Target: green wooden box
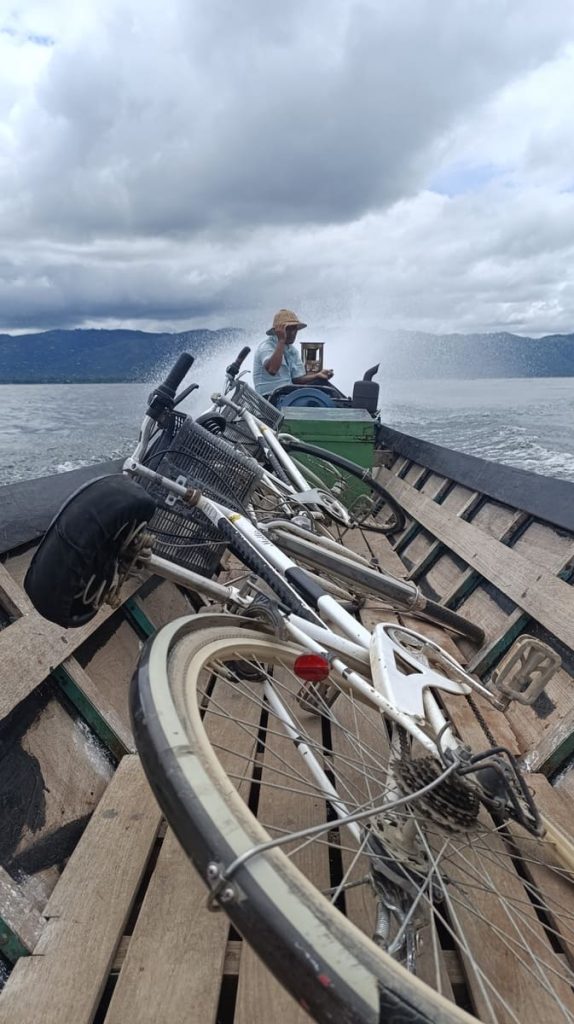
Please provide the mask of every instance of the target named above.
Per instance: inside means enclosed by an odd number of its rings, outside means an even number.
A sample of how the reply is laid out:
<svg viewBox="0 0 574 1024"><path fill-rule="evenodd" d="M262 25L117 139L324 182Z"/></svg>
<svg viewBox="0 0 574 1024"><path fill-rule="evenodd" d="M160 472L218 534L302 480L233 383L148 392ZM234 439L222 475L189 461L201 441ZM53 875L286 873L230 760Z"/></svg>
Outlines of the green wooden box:
<svg viewBox="0 0 574 1024"><path fill-rule="evenodd" d="M364 409L340 408L328 409L287 407L285 411L281 431L292 434L301 440L336 453L366 468L371 468L373 464L374 436L374 420Z"/></svg>

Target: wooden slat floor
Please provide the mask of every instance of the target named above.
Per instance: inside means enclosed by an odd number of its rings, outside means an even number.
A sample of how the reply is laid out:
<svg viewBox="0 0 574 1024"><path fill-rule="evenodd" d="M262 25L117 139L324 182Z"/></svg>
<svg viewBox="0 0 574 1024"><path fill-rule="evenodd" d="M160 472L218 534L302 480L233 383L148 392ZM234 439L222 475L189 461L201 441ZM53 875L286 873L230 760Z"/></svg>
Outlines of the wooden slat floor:
<svg viewBox="0 0 574 1024"><path fill-rule="evenodd" d="M277 984L229 924L223 913L207 910L205 887L183 854L170 831L165 829L136 754L125 755L36 925L41 934L31 956L20 958L0 998L0 1024L180 1024L301 1024L309 1017ZM535 1024L544 1019L533 984L516 970L515 959L491 952L489 968L506 982L513 973L522 993L521 1024ZM269 827L279 827L294 813L298 798L295 792L262 789L258 813ZM570 829L568 806L541 775L533 778L540 803L565 830ZM481 724L465 701L451 701L452 713L463 736L470 742L488 746ZM438 950L443 991L448 994L459 984L465 968L452 949ZM574 890L565 884L549 892L549 906L556 908L555 926L559 932L562 913L574 909ZM321 886L330 884L325 852L312 855L307 847L305 869ZM254 739L243 731L243 748L219 729L218 743L233 750L239 774ZM359 887L348 901L348 914L368 928L370 912ZM562 956L570 954L566 935L564 954L551 950L545 932L533 916L532 926L547 957L555 957L559 974ZM404 568L385 540L376 538L382 564L404 574ZM287 739L274 738L283 769L297 755ZM509 741L509 723L495 712L489 717L489 727ZM247 700L233 707L235 721L258 713L257 705ZM362 613L367 626L383 617L382 608L371 601ZM476 945L493 949L491 927L476 930ZM432 626L416 622L415 626L452 647L452 642ZM496 908L485 906L485 921L496 922ZM535 881L543 889L547 881L542 872ZM432 979L434 963L421 968ZM517 875L510 884L522 888L523 882ZM272 776L275 769L270 763L262 769ZM414 626L407 616L394 619ZM480 992L473 993L480 1007ZM432 950L436 933L427 946Z"/></svg>

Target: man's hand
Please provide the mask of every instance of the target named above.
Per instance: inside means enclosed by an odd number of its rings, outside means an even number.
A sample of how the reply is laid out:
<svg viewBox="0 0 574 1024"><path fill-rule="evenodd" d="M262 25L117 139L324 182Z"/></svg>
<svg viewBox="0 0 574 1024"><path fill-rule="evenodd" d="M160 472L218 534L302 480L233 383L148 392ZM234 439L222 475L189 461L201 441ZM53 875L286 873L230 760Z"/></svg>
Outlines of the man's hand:
<svg viewBox="0 0 574 1024"><path fill-rule="evenodd" d="M318 377L326 380L330 380L334 374L334 371L331 369L324 369L319 372Z"/></svg>
<svg viewBox="0 0 574 1024"><path fill-rule="evenodd" d="M273 353L263 364L266 371L272 375L276 375L280 368L283 361L285 349L287 342L286 331L285 327L277 327L275 333L276 346Z"/></svg>

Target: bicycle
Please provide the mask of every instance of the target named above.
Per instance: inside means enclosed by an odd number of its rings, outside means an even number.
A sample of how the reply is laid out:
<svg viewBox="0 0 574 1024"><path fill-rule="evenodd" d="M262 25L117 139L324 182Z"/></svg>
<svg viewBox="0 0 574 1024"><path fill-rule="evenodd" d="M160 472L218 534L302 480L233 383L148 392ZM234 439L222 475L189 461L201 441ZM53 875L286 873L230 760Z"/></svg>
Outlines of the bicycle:
<svg viewBox="0 0 574 1024"><path fill-rule="evenodd" d="M156 500L132 480L118 476L113 490L118 500L107 535L106 554L89 552L85 536L84 559L68 589L68 612L92 616L105 598L113 602L128 572L142 565L226 604L228 613L204 612L167 625L146 648L132 693L134 729L146 772L167 818L210 889L212 904L221 905L271 968L318 1020L362 1021L399 1020L457 1022L474 1019L423 984L413 971L428 971L416 939L426 929L436 983L442 965L437 933L450 935L466 965L471 958L464 928L469 918L481 929L493 917L496 930L487 938L499 958L515 953L519 993L500 992L473 954L468 994L482 1019L523 1021L533 1005L540 1017L551 1008L554 1020L572 1020L570 975L551 950L540 957L542 926L526 895L514 896L510 883L517 859L526 873L541 869L549 850L540 838L544 826L514 758L502 749L468 750L452 723L448 703L477 691L492 701L491 695L441 648L413 631L382 622L370 633L319 583L260 531L249 516L130 459L127 468L182 503L217 531L213 544L228 542L258 579L229 587L150 552L148 526L157 510ZM151 403L137 449L143 454L183 375L181 363ZM42 544L50 545L80 527L78 518L96 481L68 503ZM305 827L284 833L287 818L272 821L276 795L289 800L289 814L303 814ZM25 585L34 601L44 561L41 544ZM307 865L307 878L300 872L311 846L327 855ZM248 463L253 478L245 481L241 505L261 479ZM558 905L551 908L554 934L560 938L562 922ZM251 813L257 800L266 828ZM366 922L367 936L350 920ZM372 892L369 908L356 906ZM497 908L511 921L503 928ZM119 495L123 490L124 513L119 515ZM211 438L221 460L227 455ZM289 857L281 849L295 843Z"/></svg>
<svg viewBox="0 0 574 1024"><path fill-rule="evenodd" d="M199 418L202 425L259 459L267 472L266 482L278 501L275 508L280 507L290 495L297 494L300 504L302 495L307 495L306 504L316 494L323 495L323 510L343 531L358 528L368 533L377 533L390 536L405 529L404 511L368 470L333 452L301 441L289 434L278 434L282 420L282 413L240 379L240 368L251 349L245 347L227 368L224 392L212 395L213 408ZM325 490L336 497L338 503L325 504Z"/></svg>

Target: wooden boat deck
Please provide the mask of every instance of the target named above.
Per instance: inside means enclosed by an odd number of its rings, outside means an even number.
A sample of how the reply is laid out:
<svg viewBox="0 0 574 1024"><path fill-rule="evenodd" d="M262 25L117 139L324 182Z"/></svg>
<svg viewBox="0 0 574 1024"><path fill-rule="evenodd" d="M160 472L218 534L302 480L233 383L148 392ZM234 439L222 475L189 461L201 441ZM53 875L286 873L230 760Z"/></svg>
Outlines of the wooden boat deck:
<svg viewBox="0 0 574 1024"><path fill-rule="evenodd" d="M31 608L20 585L31 552L20 549L0 566L0 720L0 742L12 743L8 768L20 767L19 786L30 785L25 814L15 835L5 841L0 872L0 949L15 965L0 998L0 1024L151 1024L164 1020L174 1024L256 1024L273 1018L275 1024L295 1024L310 1018L279 988L221 913L206 909L206 889L163 824L135 754L127 710L127 689L143 637L168 620L191 611L188 599L173 584L153 580L127 588L121 609L104 611L86 628L68 633L40 619ZM451 701L451 712L464 738L476 745L489 746L484 726L516 753L528 753L538 805L566 831L571 830L574 777L568 770L574 742L573 662L574 538L570 531L541 521L393 452L380 474L410 515L407 526L393 546L378 537L375 548L384 568L417 581L425 593L481 623L488 637L481 651L459 645L475 671L488 671L524 627L561 650L564 665L535 709L513 706L506 717L476 699L477 716L466 702ZM505 984L516 978L523 992L522 1024L538 1024L541 1014L533 984L517 970L515 957L491 954L490 969L501 973ZM574 891L540 875L536 880L552 907L574 910ZM452 949L441 951L444 989L464 986L464 966ZM571 937L563 935L562 952L555 952L533 912L540 942L559 973L565 955L574 965ZM397 620L428 633L455 651L452 640L436 628L401 615ZM361 614L366 625L383 617L379 603L370 600ZM360 922L366 911L359 894L348 902L348 913ZM319 853L310 868L320 879L326 870ZM473 937L478 952L489 948L479 927ZM273 813L282 818L286 796L274 799ZM497 909L487 908L491 938ZM62 871L62 852L76 847ZM552 786L546 775L562 770ZM559 911L552 924L560 931ZM524 886L518 875L511 884Z"/></svg>

